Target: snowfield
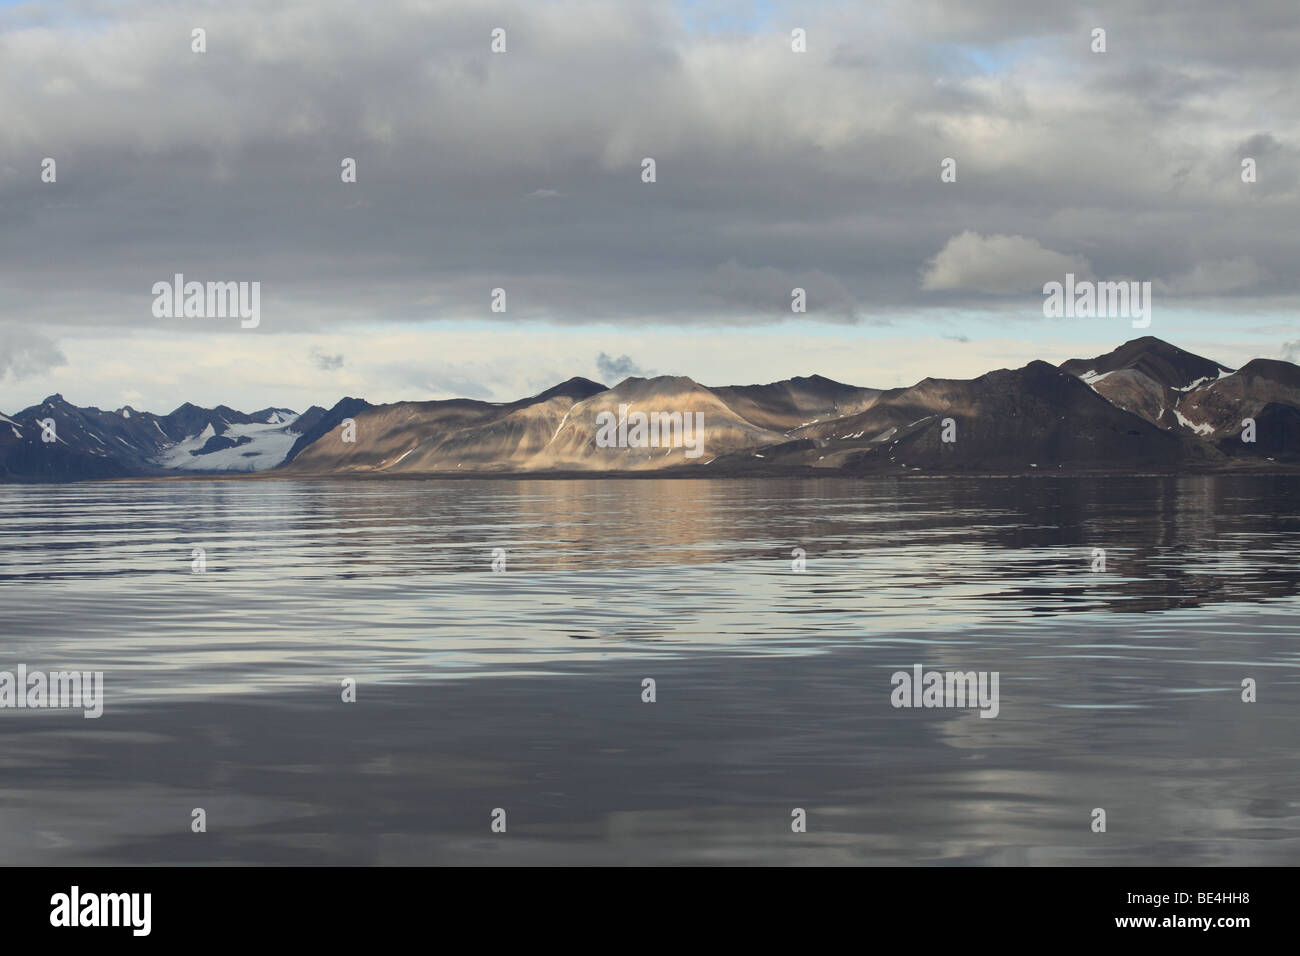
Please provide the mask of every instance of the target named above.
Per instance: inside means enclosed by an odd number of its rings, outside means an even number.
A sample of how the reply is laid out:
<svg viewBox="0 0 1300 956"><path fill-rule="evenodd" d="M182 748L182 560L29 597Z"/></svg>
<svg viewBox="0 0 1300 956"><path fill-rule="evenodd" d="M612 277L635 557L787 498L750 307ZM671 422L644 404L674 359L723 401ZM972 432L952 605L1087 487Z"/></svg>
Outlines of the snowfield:
<svg viewBox="0 0 1300 956"><path fill-rule="evenodd" d="M273 413L267 423L261 423L228 425L221 433L222 437L237 441L242 438L249 438L247 442L231 447L218 449L206 454L197 454L216 433L210 424L199 434L167 447L153 461L163 467L185 471L213 471L246 472L268 470L282 462L300 434L291 429L298 416L289 417Z"/></svg>

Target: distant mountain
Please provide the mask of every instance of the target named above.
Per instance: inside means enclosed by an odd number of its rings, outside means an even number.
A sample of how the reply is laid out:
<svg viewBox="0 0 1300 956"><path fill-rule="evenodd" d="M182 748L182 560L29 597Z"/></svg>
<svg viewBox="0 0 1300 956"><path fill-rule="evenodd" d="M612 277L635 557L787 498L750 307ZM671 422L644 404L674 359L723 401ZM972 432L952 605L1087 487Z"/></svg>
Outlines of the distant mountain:
<svg viewBox="0 0 1300 956"><path fill-rule="evenodd" d="M926 379L914 386L882 392L865 412L793 430L790 442L758 451L770 465L800 466L860 474L1043 472L1162 468L1189 464L1208 465L1222 456L1197 442L1167 433L1111 404L1076 378L1044 362L1034 362L1020 369L994 371L973 380ZM740 463L734 459L718 462L727 468Z"/></svg>
<svg viewBox="0 0 1300 956"><path fill-rule="evenodd" d="M1289 407L1300 406L1300 367L1278 360L1255 359L1230 375L1189 390L1179 408L1180 421L1187 428L1208 439L1220 442L1230 437L1239 440L1245 418L1256 419L1256 433L1265 430L1261 416L1269 405ZM1241 450L1247 453L1267 454L1266 449L1279 450L1272 442L1260 442ZM1280 413L1276 409L1267 420Z"/></svg>
<svg viewBox="0 0 1300 956"><path fill-rule="evenodd" d="M612 387L578 377L509 404L460 399L372 405L361 398L345 397L328 410L316 405L301 414L271 407L247 414L226 406L206 409L187 403L164 417L126 407L111 412L73 406L58 395L0 420L0 481L58 481L187 473L258 472L290 476L623 473L694 475L829 474L862 475L1176 472L1300 467L1300 366L1258 358L1236 371L1147 335L1099 357L997 370L969 380L927 378L909 387L882 390L844 384L816 375L767 384L707 387L681 375L626 379ZM54 419L57 442L41 442L41 421ZM1242 441L1244 420L1253 422L1254 442Z"/></svg>
<svg viewBox="0 0 1300 956"><path fill-rule="evenodd" d="M773 384L717 387L709 389L730 408L751 423L765 429L786 431L817 422L840 418L865 410L882 394L881 390L842 384L818 375L798 377Z"/></svg>
<svg viewBox="0 0 1300 956"><path fill-rule="evenodd" d="M1028 472L1166 468L1193 463L1204 464L1220 457L1196 441L1166 432L1110 403L1075 377L1039 360L1019 369L994 371L973 380L928 380L882 400L866 413L844 421L840 427L874 439L864 451L845 456L842 468L853 473L946 472ZM943 441L947 420L952 441Z"/></svg>
<svg viewBox="0 0 1300 956"><path fill-rule="evenodd" d="M1256 358L1236 371L1151 337L1143 337L1095 359L1077 359L1061 364L1062 370L1076 375L1115 405L1136 414L1166 430L1200 438L1231 457L1295 458L1300 451L1288 438L1289 408L1300 408L1300 367L1289 362ZM1256 442L1240 441L1245 418L1256 420Z"/></svg>
<svg viewBox="0 0 1300 956"><path fill-rule="evenodd" d="M1185 428L1178 416L1178 407L1191 389L1233 373L1231 369L1183 350L1149 335L1126 343L1108 354L1091 359L1074 359L1061 364L1061 370L1078 377L1114 404L1166 429Z"/></svg>
<svg viewBox="0 0 1300 956"><path fill-rule="evenodd" d="M57 482L124 477L133 473L133 469L105 453L98 454L73 447L67 441L47 443L41 441L42 430L38 425L0 414L0 481ZM52 395L51 400L60 398Z"/></svg>
<svg viewBox="0 0 1300 956"><path fill-rule="evenodd" d="M328 411L318 406L313 406L306 411L295 424L299 434L284 460L285 465L293 461L301 451L311 445L338 426L343 421L372 406L363 399L344 397Z"/></svg>
<svg viewBox="0 0 1300 956"><path fill-rule="evenodd" d="M572 403L605 390L605 386L583 378L573 378L534 396L505 404L459 399L425 402L406 402L362 408L347 415L354 420L353 441L347 441L339 417L316 441L291 456L290 472L408 472L519 469L548 443Z"/></svg>
<svg viewBox="0 0 1300 956"><path fill-rule="evenodd" d="M574 405L545 447L527 462L529 470L558 470L639 471L692 463L705 464L720 455L784 439L783 433L758 426L729 406L719 395L689 378L678 376L662 376L650 379L634 377ZM682 429L656 447L602 447L598 440L602 417L608 422L618 423L621 407L630 422L633 415L655 413L681 416ZM687 442L697 443L698 457L689 458ZM703 431L697 436L693 429L698 414ZM692 431L685 432L689 415ZM679 435L682 441L673 445Z"/></svg>
<svg viewBox="0 0 1300 956"><path fill-rule="evenodd" d="M1234 458L1263 457L1276 461L1291 462L1300 462L1300 408L1293 404L1269 402L1251 414L1255 424L1255 442L1249 443L1242 440L1242 427L1224 430L1229 432L1215 442L1215 447L1223 454Z"/></svg>
<svg viewBox="0 0 1300 956"><path fill-rule="evenodd" d="M67 481L95 478L162 475L178 472L243 472L265 470L280 465L298 433L293 429L298 416L293 410L268 408L249 415L223 405L209 410L187 403L164 417L125 406L113 411L76 407L57 394L10 416L0 416L0 480ZM44 434L53 435L54 441L43 441Z"/></svg>
<svg viewBox="0 0 1300 956"><path fill-rule="evenodd" d="M1061 364L1061 370L1078 377L1101 376L1124 370L1136 371L1167 387L1185 389L1196 383L1215 378L1221 373L1233 371L1210 360L1181 349L1152 336L1145 336L1130 341L1102 356L1089 359L1073 359Z"/></svg>

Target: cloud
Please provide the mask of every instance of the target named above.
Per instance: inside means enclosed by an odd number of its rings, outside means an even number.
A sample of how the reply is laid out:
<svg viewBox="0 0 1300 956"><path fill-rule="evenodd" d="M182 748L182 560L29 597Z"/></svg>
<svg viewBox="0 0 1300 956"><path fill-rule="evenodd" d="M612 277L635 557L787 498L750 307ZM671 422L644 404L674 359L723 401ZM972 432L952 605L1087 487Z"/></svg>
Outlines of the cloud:
<svg viewBox="0 0 1300 956"><path fill-rule="evenodd" d="M1281 347L1281 352L1282 358L1286 361L1294 363L1300 363L1300 340L1285 342Z"/></svg>
<svg viewBox="0 0 1300 956"><path fill-rule="evenodd" d="M424 379L422 387L433 396L440 398L449 398L464 397L490 401L494 393L493 384L487 383L465 376L452 373L427 375Z"/></svg>
<svg viewBox="0 0 1300 956"><path fill-rule="evenodd" d="M310 360L315 368L322 371L331 371L341 369L344 365L344 356L341 354L329 355L324 353L314 346L310 353Z"/></svg>
<svg viewBox="0 0 1300 956"><path fill-rule="evenodd" d="M626 354L615 359L602 351L597 356L596 363L600 378L604 382L614 384L632 376L645 376L649 374L644 370Z"/></svg>
<svg viewBox="0 0 1300 956"><path fill-rule="evenodd" d="M1169 292L1175 295L1215 295L1250 288L1268 279L1269 275L1248 257L1243 256L1228 260L1198 263L1193 269L1170 278L1165 284Z"/></svg>
<svg viewBox="0 0 1300 956"><path fill-rule="evenodd" d="M771 266L749 267L742 265L733 258L712 271L703 287L705 294L732 308L734 321L752 320L755 315L786 319L803 314L834 321L854 321L859 318L855 298L838 278L819 269L796 272ZM794 313L791 308L795 289L803 289L805 313Z"/></svg>
<svg viewBox="0 0 1300 956"><path fill-rule="evenodd" d="M42 333L17 325L0 325L0 380L10 375L17 379L24 379L67 364L67 359L56 343Z"/></svg>
<svg viewBox="0 0 1300 956"><path fill-rule="evenodd" d="M534 328L667 325L697 330L809 323L901 324L920 334L938 327L933 311L1022 293L1087 262L1098 276L1180 276L1189 299L1202 287L1246 305L1300 309L1300 99L1276 93L1293 87L1300 26L1292 0L1229 6L1206 0L1098 0L1086 11L1028 0L934 0L872 5L832 0L797 10L810 48L791 54L789 9L708 3L710 28L700 28L695 4L498 1L488 21L478 0L395 4L375 18L359 0L229 0L203 7L210 52L190 53L191 12L160 0L133 0L69 17L56 5L0 5L0 321L35 321L66 348L89 327L156 334L180 327L202 350L241 332L227 323L167 324L150 316L151 285L180 271L201 281L262 281L261 335L361 336L379 324ZM1248 259L1270 280L1229 286L1196 276L1199 264ZM1107 26L1112 52L1095 56L1086 40L1095 22ZM509 29L509 53L490 53L488 31L499 22ZM1258 183L1241 183L1239 153L1259 159ZM489 313L488 289L507 288L509 312ZM808 289L808 314L790 313L790 288ZM957 158L958 182L940 183L939 160ZM58 182L40 182L37 162L57 158ZM340 159L357 159L357 183L340 182ZM657 159L658 182L641 183L640 160Z"/></svg>
<svg viewBox="0 0 1300 956"><path fill-rule="evenodd" d="M1250 157L1255 159L1276 154L1282 150L1282 145L1276 137L1268 133L1257 133L1242 141L1237 148L1237 153L1240 158Z"/></svg>
<svg viewBox="0 0 1300 956"><path fill-rule="evenodd" d="M920 286L927 291L970 291L998 295L1012 295L1025 292L1040 292L1044 283L1060 279L1068 272L1080 277L1092 274L1092 265L1081 256L1063 254L1043 247L1038 241L1018 235L981 235L969 230L951 238L940 252L927 263Z"/></svg>
<svg viewBox="0 0 1300 956"><path fill-rule="evenodd" d="M487 401L511 400L519 396L503 394L503 383L512 383L504 388L518 388L517 358L503 359L496 348L479 349L475 359L471 360L464 349L447 353L456 355L455 361L442 361L417 357L427 354L440 354L444 344L429 349L423 348L397 352L366 349L367 355L349 356L352 375L357 377L358 367L362 367L362 382L366 389L381 381L390 394L395 392L408 400L426 401L453 398L466 398ZM417 356L411 359L391 360L393 354ZM448 341L448 336L437 336L444 343Z"/></svg>

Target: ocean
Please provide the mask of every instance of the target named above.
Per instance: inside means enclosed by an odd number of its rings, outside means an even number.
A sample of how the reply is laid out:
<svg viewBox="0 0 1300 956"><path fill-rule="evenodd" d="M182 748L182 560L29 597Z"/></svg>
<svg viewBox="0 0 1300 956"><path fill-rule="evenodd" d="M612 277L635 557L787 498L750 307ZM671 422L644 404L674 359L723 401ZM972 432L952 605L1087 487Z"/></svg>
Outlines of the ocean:
<svg viewBox="0 0 1300 956"><path fill-rule="evenodd" d="M1043 478L994 479L182 480L0 487L0 672L102 674L101 716L50 695L28 707L0 691L0 852L9 864L1083 864L1293 864L1300 860L1300 478L1251 476ZM898 673L997 674L997 716L973 706L898 706Z"/></svg>

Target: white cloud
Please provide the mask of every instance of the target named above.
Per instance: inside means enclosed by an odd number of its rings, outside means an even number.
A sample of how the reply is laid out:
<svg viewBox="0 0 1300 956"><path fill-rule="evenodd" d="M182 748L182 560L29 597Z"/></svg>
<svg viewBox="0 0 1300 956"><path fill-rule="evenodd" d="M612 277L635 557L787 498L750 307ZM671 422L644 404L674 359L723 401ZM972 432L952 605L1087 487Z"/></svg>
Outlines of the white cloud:
<svg viewBox="0 0 1300 956"><path fill-rule="evenodd" d="M1060 279L1068 272L1080 277L1092 274L1092 267L1085 258L1045 249L1038 241L1018 235L982 235L969 230L951 238L942 250L928 262L922 280L922 289L929 291L970 291L998 295L1011 295L1026 292L1040 292L1044 283Z"/></svg>
<svg viewBox="0 0 1300 956"><path fill-rule="evenodd" d="M14 379L24 379L47 372L54 368L67 364L66 358L56 343L40 332L17 324L0 326L0 380L12 375Z"/></svg>

